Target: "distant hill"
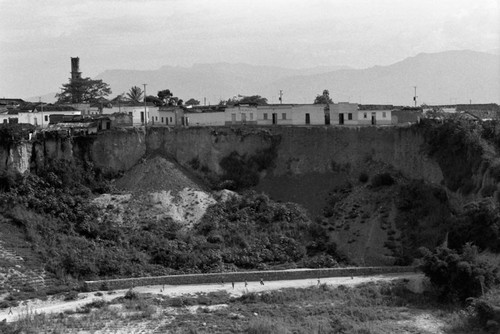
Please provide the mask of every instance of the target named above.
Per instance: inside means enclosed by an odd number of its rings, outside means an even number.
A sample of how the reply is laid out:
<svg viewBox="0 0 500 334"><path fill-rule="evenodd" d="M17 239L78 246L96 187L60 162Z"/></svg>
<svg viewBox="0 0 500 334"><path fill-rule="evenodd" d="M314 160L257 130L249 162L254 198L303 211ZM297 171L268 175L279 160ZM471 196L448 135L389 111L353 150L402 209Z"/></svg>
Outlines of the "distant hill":
<svg viewBox="0 0 500 334"><path fill-rule="evenodd" d="M136 85L142 88L142 83L147 83L147 95L155 95L160 90L169 89L177 96L186 100L193 97L203 102L205 97L207 103L216 104L222 99L227 99L239 94L246 95L263 95L272 103L271 95L276 96L276 103L279 89L271 94L263 94L263 87L276 80L302 75L312 75L350 68L345 66L326 67L318 67L306 69L290 69L268 66L259 66L244 64L214 63L216 64L196 64L189 68L168 66L164 66L157 70L151 71L129 70L108 70L95 77L111 85L113 94L117 95L123 92L127 92L132 86Z"/></svg>
<svg viewBox="0 0 500 334"><path fill-rule="evenodd" d="M323 66L305 69L290 69L281 67L223 63L207 64L197 64L190 67L164 66L157 70L108 70L97 75L95 79L102 79L111 86L113 92L112 97L127 91L134 85L141 87L143 83L147 83L147 95L156 95L159 90L169 89L177 96L185 100L195 98L208 104L216 104L221 99L227 99L236 95L260 95L266 97L270 103L278 103L279 90L283 91L283 101L291 103L312 103L316 96L326 88L335 102L343 101L378 104L413 105L414 86L417 86L417 103L438 104L476 103L500 103L500 54L463 50L437 53L422 53L388 66L376 66L364 69L355 69L345 66ZM43 101L52 102L55 92L42 97ZM38 97L27 99L38 101Z"/></svg>
<svg viewBox="0 0 500 334"><path fill-rule="evenodd" d="M309 97L307 101L324 89L329 89L330 95L334 101L346 101L362 103L388 103L396 105L408 105L413 104L414 86L417 86L418 103L436 104L443 103L474 103L500 102L500 55L469 51L450 51L446 52L429 54L423 53L388 66L377 66L365 69L355 69L339 70L327 73L278 79L262 89L263 94L270 93L279 87L285 91L287 96Z"/></svg>

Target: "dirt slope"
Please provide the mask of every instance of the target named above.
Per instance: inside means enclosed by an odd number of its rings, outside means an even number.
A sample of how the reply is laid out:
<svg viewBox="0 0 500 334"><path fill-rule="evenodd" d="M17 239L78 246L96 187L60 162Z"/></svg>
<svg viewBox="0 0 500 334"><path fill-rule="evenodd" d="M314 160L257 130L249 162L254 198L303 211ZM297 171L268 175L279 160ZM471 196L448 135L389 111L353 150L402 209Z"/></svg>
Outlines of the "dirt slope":
<svg viewBox="0 0 500 334"><path fill-rule="evenodd" d="M115 181L115 186L122 193L118 194L104 194L96 198L93 202L106 210L106 218L119 223L125 226L132 225L151 219L159 220L170 219L188 226L200 220L208 207L217 202L212 195L204 190L204 186L200 183L185 170L177 164L162 157L157 156L143 161L125 173L122 177Z"/></svg>
<svg viewBox="0 0 500 334"><path fill-rule="evenodd" d="M145 159L128 171L120 178L115 181L115 185L117 189L135 194L145 192L169 191L176 193L185 188L190 188L194 190L204 190L203 186L187 174L187 171L183 169L177 164L162 157L157 156L150 159Z"/></svg>

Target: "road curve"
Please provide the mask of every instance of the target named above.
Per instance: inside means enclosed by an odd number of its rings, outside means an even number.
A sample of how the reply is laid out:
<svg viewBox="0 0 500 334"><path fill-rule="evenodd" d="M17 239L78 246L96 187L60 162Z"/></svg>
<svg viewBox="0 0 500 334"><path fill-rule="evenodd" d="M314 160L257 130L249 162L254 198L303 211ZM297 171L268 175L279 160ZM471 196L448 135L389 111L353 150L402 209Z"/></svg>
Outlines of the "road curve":
<svg viewBox="0 0 500 334"><path fill-rule="evenodd" d="M173 297L201 293L207 293L219 291L226 291L230 294L236 297L252 292L259 292L289 288L305 288L322 284L326 284L332 286L339 286L341 285L352 286L370 282L390 281L397 279L406 279L418 286L424 277L421 273L410 272L406 273L385 274L368 276L336 277L331 277L316 279L287 280L263 282L263 286L259 281L248 281L245 289L245 282L235 282L234 289L231 282L226 282L217 284L181 285L165 285L137 286L132 289L139 293L148 293ZM29 314L54 313L58 313L70 310L74 310L96 300L101 300L110 301L116 298L124 296L128 289L123 290L105 291L100 291L103 296L96 296L97 292L79 293L77 300L69 301L54 298L43 301L38 299L23 301L19 306L8 309L0 310L0 321L5 320L9 322L15 321Z"/></svg>

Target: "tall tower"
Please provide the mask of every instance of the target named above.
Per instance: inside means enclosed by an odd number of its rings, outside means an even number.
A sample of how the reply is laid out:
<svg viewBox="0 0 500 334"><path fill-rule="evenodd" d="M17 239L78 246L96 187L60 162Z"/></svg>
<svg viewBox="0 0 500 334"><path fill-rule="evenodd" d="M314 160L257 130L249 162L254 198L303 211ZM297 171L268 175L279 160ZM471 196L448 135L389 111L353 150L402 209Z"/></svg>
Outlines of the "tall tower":
<svg viewBox="0 0 500 334"><path fill-rule="evenodd" d="M80 79L81 79L81 73L79 70L79 57L78 57L73 58L72 56L71 61L71 80Z"/></svg>

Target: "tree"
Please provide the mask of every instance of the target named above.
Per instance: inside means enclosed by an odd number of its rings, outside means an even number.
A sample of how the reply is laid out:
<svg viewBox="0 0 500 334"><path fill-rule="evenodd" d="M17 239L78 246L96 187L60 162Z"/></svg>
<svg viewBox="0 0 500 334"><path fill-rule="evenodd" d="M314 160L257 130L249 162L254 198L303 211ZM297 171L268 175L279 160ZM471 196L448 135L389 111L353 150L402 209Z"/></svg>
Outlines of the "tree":
<svg viewBox="0 0 500 334"><path fill-rule="evenodd" d="M57 98L57 103L91 103L96 101L100 98L107 96L112 93L110 86L106 83L101 80L93 80L89 78L80 78L76 79L71 79L69 83L63 84L61 89L61 93L57 93L55 97Z"/></svg>
<svg viewBox="0 0 500 334"><path fill-rule="evenodd" d="M325 89L322 94L323 95L317 95L313 103L316 104L329 104L333 103L333 102L329 95L329 91Z"/></svg>
<svg viewBox="0 0 500 334"><path fill-rule="evenodd" d="M431 282L438 290L442 299L447 300L464 302L468 297L476 297L481 295L498 282L497 274L499 268L492 263L479 257L477 247L468 243L464 245L461 254L455 251L446 247L438 247L432 252L425 248L420 249L423 255L421 269Z"/></svg>
<svg viewBox="0 0 500 334"><path fill-rule="evenodd" d="M146 96L145 100L147 101L145 102L151 102L155 104L155 106L161 106L163 105L163 101L157 97L152 95L148 95L150 96Z"/></svg>
<svg viewBox="0 0 500 334"><path fill-rule="evenodd" d="M259 95L254 95L252 96L244 96L239 99L235 98L231 99L229 99L226 103L227 106L231 106L239 104L243 104L262 105L268 105L267 98L262 97Z"/></svg>
<svg viewBox="0 0 500 334"><path fill-rule="evenodd" d="M193 98L191 98L185 102L185 105L191 105L195 106L200 104L200 101L197 100Z"/></svg>
<svg viewBox="0 0 500 334"><path fill-rule="evenodd" d="M132 86L134 87L131 87L129 93L128 91L127 96L130 101L138 103L141 102L142 96L143 96L143 92L142 89L136 86Z"/></svg>
<svg viewBox="0 0 500 334"><path fill-rule="evenodd" d="M172 105L170 104L170 100L173 96L173 94L169 89L165 89L165 90L158 91L157 95L159 99L163 102L163 105Z"/></svg>

